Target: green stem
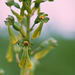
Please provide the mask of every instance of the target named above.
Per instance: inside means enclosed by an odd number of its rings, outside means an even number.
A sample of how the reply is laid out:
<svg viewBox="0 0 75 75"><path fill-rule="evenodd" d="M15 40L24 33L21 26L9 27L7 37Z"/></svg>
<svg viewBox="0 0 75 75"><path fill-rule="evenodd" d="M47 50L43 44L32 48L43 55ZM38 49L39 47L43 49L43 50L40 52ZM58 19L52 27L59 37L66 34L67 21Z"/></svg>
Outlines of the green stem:
<svg viewBox="0 0 75 75"><path fill-rule="evenodd" d="M20 75L26 75L26 64L24 64L21 70L21 71Z"/></svg>
<svg viewBox="0 0 75 75"><path fill-rule="evenodd" d="M28 37L26 37L29 41L30 39L30 17L31 16L27 15L27 25L26 36Z"/></svg>
<svg viewBox="0 0 75 75"><path fill-rule="evenodd" d="M28 13L27 18L27 22L26 33L26 37L30 42L30 15ZM21 70L21 74L19 75L26 75L26 73L27 69L26 64L24 64ZM31 7L31 0L29 0L30 4Z"/></svg>

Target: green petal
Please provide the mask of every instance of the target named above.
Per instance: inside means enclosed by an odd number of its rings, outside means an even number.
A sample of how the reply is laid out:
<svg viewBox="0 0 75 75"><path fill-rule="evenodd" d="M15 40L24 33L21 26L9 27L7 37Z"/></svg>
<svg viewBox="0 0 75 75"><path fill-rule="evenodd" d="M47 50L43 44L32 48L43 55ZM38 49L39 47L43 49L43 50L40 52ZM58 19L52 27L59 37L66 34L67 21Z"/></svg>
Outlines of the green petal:
<svg viewBox="0 0 75 75"><path fill-rule="evenodd" d="M48 16L47 18L46 16L42 21L45 23L47 23L49 20Z"/></svg>
<svg viewBox="0 0 75 75"><path fill-rule="evenodd" d="M40 23L40 24L37 29L36 29L32 35L33 40L34 39L38 36L40 36L41 31L43 26L43 23Z"/></svg>
<svg viewBox="0 0 75 75"><path fill-rule="evenodd" d="M12 62L13 58L12 48L12 44L10 44L8 50L7 54L6 55L6 59L9 61L7 62Z"/></svg>
<svg viewBox="0 0 75 75"><path fill-rule="evenodd" d="M8 26L8 30L10 37L12 45L13 44L15 44L18 40L11 28L12 27Z"/></svg>
<svg viewBox="0 0 75 75"><path fill-rule="evenodd" d="M27 55L27 51L24 46L23 51L23 52L20 63L19 62L19 67L22 68L25 62Z"/></svg>
<svg viewBox="0 0 75 75"><path fill-rule="evenodd" d="M47 55L50 50L50 48L48 48L46 49L41 51L35 54L34 57L37 59L41 59L42 58L46 55Z"/></svg>

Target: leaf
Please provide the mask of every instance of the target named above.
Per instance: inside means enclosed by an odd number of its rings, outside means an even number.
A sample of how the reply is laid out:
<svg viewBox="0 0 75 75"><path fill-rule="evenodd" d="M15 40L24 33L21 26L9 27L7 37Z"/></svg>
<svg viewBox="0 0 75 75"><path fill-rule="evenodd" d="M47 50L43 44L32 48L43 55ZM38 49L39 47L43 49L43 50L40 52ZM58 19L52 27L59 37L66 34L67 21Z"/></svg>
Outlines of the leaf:
<svg viewBox="0 0 75 75"><path fill-rule="evenodd" d="M50 48L48 48L46 49L41 51L35 54L34 57L37 59L41 59L42 58L46 55L47 55L50 50Z"/></svg>
<svg viewBox="0 0 75 75"><path fill-rule="evenodd" d="M20 9L20 6L17 2L13 2L15 3L13 4L16 8Z"/></svg>
<svg viewBox="0 0 75 75"><path fill-rule="evenodd" d="M32 37L34 40L38 35L39 37L43 26L43 22L42 24L41 22L37 29L33 32Z"/></svg>

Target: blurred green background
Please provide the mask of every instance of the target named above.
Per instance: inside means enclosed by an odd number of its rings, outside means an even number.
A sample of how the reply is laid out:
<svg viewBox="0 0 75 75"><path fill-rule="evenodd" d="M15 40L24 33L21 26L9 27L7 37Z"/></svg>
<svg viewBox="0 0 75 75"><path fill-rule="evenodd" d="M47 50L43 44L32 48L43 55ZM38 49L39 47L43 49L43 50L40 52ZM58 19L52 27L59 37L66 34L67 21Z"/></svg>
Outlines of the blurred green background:
<svg viewBox="0 0 75 75"><path fill-rule="evenodd" d="M42 59L38 61L40 61L40 65L36 67L35 74L36 75L75 75L75 40L70 40L62 38L56 37L54 35L53 39L54 37L58 42L58 47L54 49L50 52L49 51L48 55L47 55ZM9 38L1 35L0 38L0 68L4 69L5 73L5 75L19 75L20 71L20 69L15 58L15 54L14 56L14 59L12 63L8 63L6 59L5 58L6 53L8 48L9 40ZM49 36L44 38L40 37L42 38L37 38L36 40L32 40L34 44L34 48L38 47L41 42L49 38L51 36Z"/></svg>

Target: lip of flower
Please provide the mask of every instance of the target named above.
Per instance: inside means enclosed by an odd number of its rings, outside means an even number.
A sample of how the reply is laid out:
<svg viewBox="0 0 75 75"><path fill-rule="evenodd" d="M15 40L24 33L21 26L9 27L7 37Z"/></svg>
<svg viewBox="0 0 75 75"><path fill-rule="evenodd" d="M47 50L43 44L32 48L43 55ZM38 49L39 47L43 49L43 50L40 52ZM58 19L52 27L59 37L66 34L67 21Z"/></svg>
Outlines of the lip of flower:
<svg viewBox="0 0 75 75"><path fill-rule="evenodd" d="M44 19L44 15L42 15L38 18Z"/></svg>
<svg viewBox="0 0 75 75"><path fill-rule="evenodd" d="M23 45L28 46L28 41L25 41L25 44Z"/></svg>

